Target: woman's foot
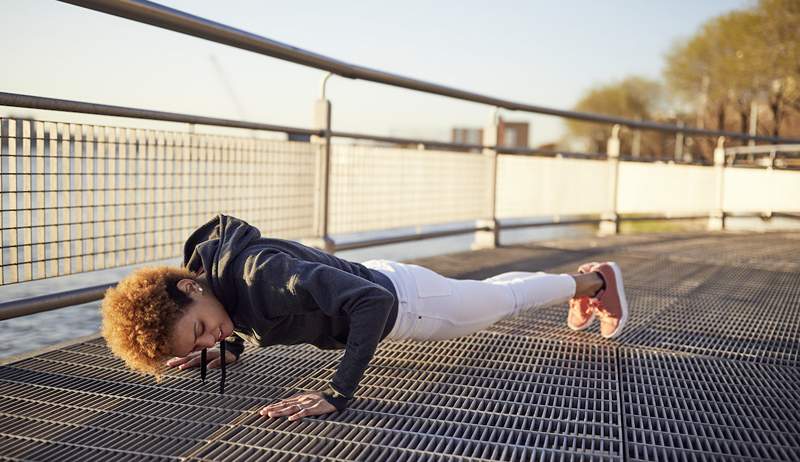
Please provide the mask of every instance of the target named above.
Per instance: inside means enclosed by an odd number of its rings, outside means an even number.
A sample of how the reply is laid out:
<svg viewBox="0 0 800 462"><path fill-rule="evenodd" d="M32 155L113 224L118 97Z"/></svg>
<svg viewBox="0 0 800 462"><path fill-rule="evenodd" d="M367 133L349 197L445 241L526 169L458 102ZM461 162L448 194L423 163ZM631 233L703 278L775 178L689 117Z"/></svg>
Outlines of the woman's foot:
<svg viewBox="0 0 800 462"><path fill-rule="evenodd" d="M589 296L580 296L570 299L567 323L569 328L573 330L583 330L589 327L595 319L595 313ZM590 262L582 265L578 268L578 272L582 274L590 272L594 266L599 265L599 262Z"/></svg>
<svg viewBox="0 0 800 462"><path fill-rule="evenodd" d="M628 307L622 279L621 270L615 262L605 262L595 266L590 270L600 274L604 281L604 286L595 296L590 298L590 303L600 321L601 329L601 335L605 338L614 338L620 334L628 318Z"/></svg>

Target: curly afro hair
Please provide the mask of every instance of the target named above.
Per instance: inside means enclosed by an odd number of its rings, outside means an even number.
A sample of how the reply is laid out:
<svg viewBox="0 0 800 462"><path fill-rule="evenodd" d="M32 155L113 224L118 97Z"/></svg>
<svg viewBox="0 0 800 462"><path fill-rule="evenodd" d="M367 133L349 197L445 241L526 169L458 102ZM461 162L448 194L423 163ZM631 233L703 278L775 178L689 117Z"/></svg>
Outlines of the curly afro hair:
<svg viewBox="0 0 800 462"><path fill-rule="evenodd" d="M154 376L157 383L161 383L164 367L163 362L169 355L168 348L170 335L175 323L193 300L177 288L177 282L184 278L196 280L196 275L189 270L181 267L159 266L157 267L143 267L136 270L113 287L106 290L102 304L102 334L113 353L125 362L128 367L141 373Z"/></svg>

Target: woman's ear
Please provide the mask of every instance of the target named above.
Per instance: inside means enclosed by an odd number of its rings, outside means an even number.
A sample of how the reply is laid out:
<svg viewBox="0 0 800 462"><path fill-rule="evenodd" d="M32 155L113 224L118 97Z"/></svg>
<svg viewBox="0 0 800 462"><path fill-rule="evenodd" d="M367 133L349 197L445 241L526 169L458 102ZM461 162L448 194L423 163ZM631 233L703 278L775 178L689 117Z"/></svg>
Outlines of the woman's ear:
<svg viewBox="0 0 800 462"><path fill-rule="evenodd" d="M198 282L192 279L184 278L177 282L176 286L180 290L187 295L190 296L194 293L200 295L203 291L202 285Z"/></svg>

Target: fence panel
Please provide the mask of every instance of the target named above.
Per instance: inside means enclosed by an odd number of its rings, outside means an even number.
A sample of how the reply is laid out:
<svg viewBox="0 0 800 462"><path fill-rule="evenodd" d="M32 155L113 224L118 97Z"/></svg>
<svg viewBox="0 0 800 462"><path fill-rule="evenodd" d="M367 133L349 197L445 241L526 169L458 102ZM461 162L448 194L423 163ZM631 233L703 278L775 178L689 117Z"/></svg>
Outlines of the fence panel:
<svg viewBox="0 0 800 462"><path fill-rule="evenodd" d="M309 236L313 234L318 147L307 143L266 140L226 136L0 118L0 231L2 246L0 254L0 285L179 257L183 243L190 232L219 212L240 216L270 236L292 238Z"/></svg>
<svg viewBox="0 0 800 462"><path fill-rule="evenodd" d="M715 206L716 191L714 171L713 167L673 164L629 162L620 162L618 194L618 213L694 214L699 213L709 213Z"/></svg>
<svg viewBox="0 0 800 462"><path fill-rule="evenodd" d="M490 159L484 155L443 151L409 149L375 146L334 144L332 148L329 234L339 234L448 223L486 218L489 214Z"/></svg>
<svg viewBox="0 0 800 462"><path fill-rule="evenodd" d="M800 171L794 170L772 170L770 182L773 188L773 192L770 196L769 202L770 210L785 212L800 212Z"/></svg>
<svg viewBox="0 0 800 462"><path fill-rule="evenodd" d="M789 212L800 211L800 172L785 170L773 170L758 168L742 168L733 167L725 169L723 186L724 192L723 206L727 212L753 212L776 211Z"/></svg>
<svg viewBox="0 0 800 462"><path fill-rule="evenodd" d="M500 155L498 160L497 209L498 218L544 217L571 215L599 214L605 211L607 202L608 174L607 165L605 161L508 155Z"/></svg>

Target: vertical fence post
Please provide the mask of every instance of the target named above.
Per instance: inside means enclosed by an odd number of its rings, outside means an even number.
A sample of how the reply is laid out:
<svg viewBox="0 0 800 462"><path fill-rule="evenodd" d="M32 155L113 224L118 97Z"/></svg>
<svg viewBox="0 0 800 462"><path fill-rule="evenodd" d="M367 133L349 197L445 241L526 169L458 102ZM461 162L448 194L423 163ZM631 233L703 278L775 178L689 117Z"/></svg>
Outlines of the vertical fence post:
<svg viewBox="0 0 800 462"><path fill-rule="evenodd" d="M749 124L749 134L754 137L757 136L758 118L758 111L759 109L757 100L753 99L751 102ZM755 138L750 138L748 141L748 146L756 146Z"/></svg>
<svg viewBox="0 0 800 462"><path fill-rule="evenodd" d="M774 175L775 175L774 170L777 154L777 149L771 149L769 157L769 162L767 165L767 172L766 170L768 185L767 189L771 192L767 195L768 199L767 207L761 218L771 220L773 215L773 205L772 198L777 197L778 192Z"/></svg>
<svg viewBox="0 0 800 462"><path fill-rule="evenodd" d="M685 142L684 137L684 133L681 131L676 132L674 155L675 162L681 162L683 159L684 144ZM685 125L681 120L676 124L681 128Z"/></svg>
<svg viewBox="0 0 800 462"><path fill-rule="evenodd" d="M497 186L498 164L497 144L499 123L498 122L499 108L493 111L489 123L484 127L482 143L484 147L482 151L483 155L488 157L490 161L490 167L487 173L489 180L489 197L487 198L489 207L489 218L476 220L476 226L482 227L487 226L489 230L484 230L476 231L470 249L475 250L486 248L494 248L500 246L499 237L499 226L496 213L497 203Z"/></svg>
<svg viewBox="0 0 800 462"><path fill-rule="evenodd" d="M619 231L619 221L617 213L618 195L619 159L620 151L620 140L619 138L620 126L615 124L612 129L612 134L607 143L607 162L609 179L607 209L601 216L601 220L598 235L606 235L617 234Z"/></svg>
<svg viewBox="0 0 800 462"><path fill-rule="evenodd" d="M330 217L330 187L331 155L331 114L332 106L325 94L325 88L327 81L332 74L328 72L323 78L321 85L321 98L316 101L314 107L313 129L323 130L323 136L312 136L310 142L318 148L315 200L314 237L299 240L304 244L315 247L330 253L335 252L335 244L329 235L328 229Z"/></svg>
<svg viewBox="0 0 800 462"><path fill-rule="evenodd" d="M715 231L725 230L725 215L723 207L724 193L724 169L726 158L724 143L724 137L720 136L717 142L717 146L714 151L714 165L715 187L715 199L714 208L710 214L708 222L708 230Z"/></svg>

